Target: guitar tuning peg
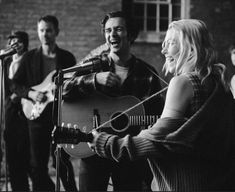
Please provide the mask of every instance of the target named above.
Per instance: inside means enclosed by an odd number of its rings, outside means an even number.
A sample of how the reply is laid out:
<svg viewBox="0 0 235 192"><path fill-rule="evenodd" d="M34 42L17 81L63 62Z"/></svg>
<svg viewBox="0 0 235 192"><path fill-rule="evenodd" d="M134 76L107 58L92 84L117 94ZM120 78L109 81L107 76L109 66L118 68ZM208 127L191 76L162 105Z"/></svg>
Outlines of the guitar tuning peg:
<svg viewBox="0 0 235 192"><path fill-rule="evenodd" d="M61 127L64 127L65 123L63 121L61 124Z"/></svg>
<svg viewBox="0 0 235 192"><path fill-rule="evenodd" d="M70 128L72 127L72 124L71 123L67 123L67 127Z"/></svg>
<svg viewBox="0 0 235 192"><path fill-rule="evenodd" d="M74 126L74 129L78 129L79 128L77 124L74 124L73 128Z"/></svg>
<svg viewBox="0 0 235 192"><path fill-rule="evenodd" d="M87 127L85 125L82 129L83 132L86 132L87 131Z"/></svg>
<svg viewBox="0 0 235 192"><path fill-rule="evenodd" d="M71 148L74 149L74 145L72 144L71 143Z"/></svg>

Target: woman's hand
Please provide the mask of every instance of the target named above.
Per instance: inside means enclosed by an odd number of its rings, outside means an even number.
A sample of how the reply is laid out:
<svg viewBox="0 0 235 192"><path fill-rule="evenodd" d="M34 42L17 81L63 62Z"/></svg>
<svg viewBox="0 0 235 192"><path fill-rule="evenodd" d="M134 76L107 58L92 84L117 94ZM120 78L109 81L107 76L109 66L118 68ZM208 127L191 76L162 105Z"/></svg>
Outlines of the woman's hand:
<svg viewBox="0 0 235 192"><path fill-rule="evenodd" d="M95 143L99 134L95 128L91 133L92 133L93 139L92 141L87 143L89 147L90 147L92 151L95 151Z"/></svg>

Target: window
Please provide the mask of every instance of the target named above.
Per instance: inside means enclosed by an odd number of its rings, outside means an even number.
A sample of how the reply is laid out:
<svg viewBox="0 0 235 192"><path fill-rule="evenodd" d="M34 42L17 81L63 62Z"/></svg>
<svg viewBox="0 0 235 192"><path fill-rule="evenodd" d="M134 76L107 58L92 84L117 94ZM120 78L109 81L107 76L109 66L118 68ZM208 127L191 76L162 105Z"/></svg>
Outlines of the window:
<svg viewBox="0 0 235 192"><path fill-rule="evenodd" d="M128 5L131 12L132 17L135 19L138 24L140 28L140 33L138 39L135 41L140 42L161 42L163 39L165 35L168 25L171 21L178 20L182 18L186 18L186 7L188 7L189 6L185 4L190 0L130 0L129 4L123 4L123 6Z"/></svg>

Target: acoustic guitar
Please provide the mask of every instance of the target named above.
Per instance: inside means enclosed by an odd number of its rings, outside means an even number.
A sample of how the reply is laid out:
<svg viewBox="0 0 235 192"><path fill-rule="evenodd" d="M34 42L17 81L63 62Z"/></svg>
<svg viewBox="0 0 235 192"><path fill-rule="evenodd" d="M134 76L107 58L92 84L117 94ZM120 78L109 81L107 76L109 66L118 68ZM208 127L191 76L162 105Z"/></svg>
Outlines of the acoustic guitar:
<svg viewBox="0 0 235 192"><path fill-rule="evenodd" d="M102 129L102 131L108 132L112 131L112 134L117 134L119 135L127 131L134 126L140 126L144 128L148 125L151 125L155 123L157 119L157 115L144 115L145 113L144 106L141 104L136 107L131 108L140 102L136 97L132 96L110 97L104 95L99 93L97 93L87 97L79 99L79 101L71 102L62 102L62 122L63 130L68 129L80 129L81 132L87 133L91 132L95 128ZM71 156L79 158L83 158L88 157L94 154L87 144L83 142L78 144L62 144L62 146L67 153ZM126 109L133 108L130 110Z"/></svg>
<svg viewBox="0 0 235 192"><path fill-rule="evenodd" d="M55 70L53 71L47 75L47 76L41 84L31 87L32 89L43 92L46 96L47 99L43 102L34 102L31 100L23 98L21 100L22 107L24 114L28 119L33 120L37 119L42 113L48 104L54 100L54 93L55 85L53 81L53 77L56 71Z"/></svg>

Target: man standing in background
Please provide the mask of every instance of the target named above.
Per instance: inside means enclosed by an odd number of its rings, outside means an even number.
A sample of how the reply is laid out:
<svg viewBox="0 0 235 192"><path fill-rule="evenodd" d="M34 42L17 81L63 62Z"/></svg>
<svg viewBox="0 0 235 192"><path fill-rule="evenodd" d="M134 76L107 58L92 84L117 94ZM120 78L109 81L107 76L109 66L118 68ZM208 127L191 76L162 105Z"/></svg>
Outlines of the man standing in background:
<svg viewBox="0 0 235 192"><path fill-rule="evenodd" d="M26 99L29 102L36 104L46 104L49 99L48 93L52 93L53 88L49 87L46 92L36 89L35 86L42 84L43 80L50 76L53 72L63 68L67 68L76 64L76 60L73 54L63 49L59 48L56 43L56 39L59 33L59 23L57 18L51 15L47 15L40 18L37 23L37 31L41 46L30 51L22 58L20 67L19 68L13 79L14 84L12 88L15 93L22 98ZM30 144L30 164L32 177L33 191L53 191L55 188L54 184L48 173L48 163L50 154L51 140L51 133L54 124L52 110L52 103L49 102L38 118L28 119ZM69 155L62 150L61 157L63 161L61 161L60 174L64 187L66 191L77 191L72 164L69 159ZM53 81L50 77L48 83L46 80L46 87ZM56 146L52 145L52 149L55 162L54 150Z"/></svg>

